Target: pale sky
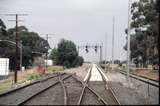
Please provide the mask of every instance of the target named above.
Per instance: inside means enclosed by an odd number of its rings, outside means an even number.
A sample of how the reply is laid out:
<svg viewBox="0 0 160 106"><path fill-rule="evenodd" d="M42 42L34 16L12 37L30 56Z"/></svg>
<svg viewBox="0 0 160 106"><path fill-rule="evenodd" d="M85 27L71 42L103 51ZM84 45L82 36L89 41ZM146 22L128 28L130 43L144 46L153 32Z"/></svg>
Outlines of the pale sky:
<svg viewBox="0 0 160 106"><path fill-rule="evenodd" d="M68 40L72 40L76 45L81 45L92 44L94 45L103 43L103 60L105 57L105 47L106 47L105 43L106 35L107 35L107 50L106 57L107 55L107 60L111 60L112 48L112 23L113 25L112 19L114 15L115 19L115 30L114 34L115 38L114 45L114 59L126 60L126 51L123 50L123 46L125 45L126 40L125 38L126 36L124 31L127 26L128 0L0 0L0 17L5 23L8 29L15 26L15 22L9 22L10 19L15 19L15 17L8 16L2 15L4 14L15 13L28 14L28 16L24 16L19 18L24 20L24 22L20 22L19 25L24 25L31 31L36 32L40 34L48 33L53 34L49 40L49 43L52 48L54 48L62 37ZM86 61L99 61L99 53L95 53L93 49L89 49L89 53L85 53L85 49L80 49L80 55L82 55ZM44 36L43 34L39 36Z"/></svg>

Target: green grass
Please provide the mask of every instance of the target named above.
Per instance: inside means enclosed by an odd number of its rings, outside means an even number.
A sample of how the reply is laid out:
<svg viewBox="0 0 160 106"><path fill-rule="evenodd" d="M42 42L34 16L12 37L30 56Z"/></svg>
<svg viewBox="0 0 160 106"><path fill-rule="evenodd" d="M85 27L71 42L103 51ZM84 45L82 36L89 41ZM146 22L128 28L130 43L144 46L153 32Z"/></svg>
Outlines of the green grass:
<svg viewBox="0 0 160 106"><path fill-rule="evenodd" d="M11 80L7 80L5 81L0 83L0 92L11 88L12 82Z"/></svg>
<svg viewBox="0 0 160 106"><path fill-rule="evenodd" d="M42 74L34 72L35 73L32 73L27 76L27 80L34 80L39 78L43 75Z"/></svg>
<svg viewBox="0 0 160 106"><path fill-rule="evenodd" d="M62 66L52 66L48 67L48 72L50 73L51 72L52 73L58 71L63 71L64 70Z"/></svg>
<svg viewBox="0 0 160 106"><path fill-rule="evenodd" d="M33 68L33 69L20 72L18 72L18 83L25 82L23 81L29 80L30 81L38 79L42 77L42 74L38 73L36 70L36 68ZM4 80L5 81L0 81L0 92L4 91L11 88L13 81L12 83L13 77L14 76L10 77L9 78ZM48 66L48 71L45 73L51 73L59 71L63 71L64 70L62 66L50 66L49 68Z"/></svg>

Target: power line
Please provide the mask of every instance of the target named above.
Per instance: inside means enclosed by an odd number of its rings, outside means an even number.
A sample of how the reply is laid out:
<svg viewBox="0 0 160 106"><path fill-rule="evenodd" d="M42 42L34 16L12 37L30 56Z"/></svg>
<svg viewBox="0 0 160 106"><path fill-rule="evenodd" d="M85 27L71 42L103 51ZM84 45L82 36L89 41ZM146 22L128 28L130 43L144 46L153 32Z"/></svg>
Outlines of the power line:
<svg viewBox="0 0 160 106"><path fill-rule="evenodd" d="M16 64L15 67L14 71L15 69L14 76L14 83L17 83L17 75L18 65L19 67L18 62L18 48L19 42L18 29L18 22L23 20L18 20L18 17L21 16L25 16L28 14L4 14L7 16L15 16L16 19L14 20L8 20L11 21L15 21L16 23L16 50L15 63Z"/></svg>

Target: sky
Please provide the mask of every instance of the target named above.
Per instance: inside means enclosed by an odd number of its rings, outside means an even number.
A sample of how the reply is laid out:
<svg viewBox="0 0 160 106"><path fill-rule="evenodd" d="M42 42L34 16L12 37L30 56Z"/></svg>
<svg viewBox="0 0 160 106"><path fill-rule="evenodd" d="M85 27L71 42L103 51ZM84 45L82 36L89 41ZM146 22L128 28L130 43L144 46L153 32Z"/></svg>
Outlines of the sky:
<svg viewBox="0 0 160 106"><path fill-rule="evenodd" d="M40 35L48 33L51 34L49 39L49 43L52 48L56 47L57 43L63 38L68 40L72 40L76 45L84 46L87 44L94 45L99 44L103 45L103 59L112 60L112 44L113 16L115 17L114 28L114 59L126 60L126 52L123 48L126 42L126 35L124 31L127 27L128 17L128 0L0 0L0 18L3 20L7 27L7 29L15 26L15 22L8 21L16 18L13 16L6 16L3 14L16 13L23 14L27 14L27 16L21 16L18 18L25 21L23 22L19 22L19 25L24 25L31 31L37 32L40 36L45 38L45 35ZM81 48L79 54L84 57L85 61L99 61L99 48L97 54L94 50L94 48L90 49L88 53L86 53L84 48Z"/></svg>

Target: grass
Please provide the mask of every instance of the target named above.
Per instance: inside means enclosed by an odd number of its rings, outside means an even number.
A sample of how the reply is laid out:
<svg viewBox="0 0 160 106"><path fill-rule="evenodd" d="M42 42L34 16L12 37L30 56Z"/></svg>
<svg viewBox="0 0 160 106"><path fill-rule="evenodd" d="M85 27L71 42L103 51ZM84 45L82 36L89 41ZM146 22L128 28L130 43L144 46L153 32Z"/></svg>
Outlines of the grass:
<svg viewBox="0 0 160 106"><path fill-rule="evenodd" d="M45 73L51 73L59 71L63 71L64 70L62 66L50 66L49 68L48 66L48 71Z"/></svg>
<svg viewBox="0 0 160 106"><path fill-rule="evenodd" d="M2 82L0 82L0 92L6 90L8 90L10 87L11 89L12 81L11 79L8 79Z"/></svg>
<svg viewBox="0 0 160 106"><path fill-rule="evenodd" d="M29 80L34 80L39 78L42 77L42 74L35 72L30 74L29 74L26 79Z"/></svg>
<svg viewBox="0 0 160 106"><path fill-rule="evenodd" d="M24 70L26 71L18 71L18 81L17 79L18 83L22 83L29 80L30 81L36 80L37 79L43 76L41 75L43 74L38 73L37 68L38 67L33 67L35 68ZM0 80L0 92L6 91L7 90L11 88L13 84L13 77L14 73L13 72L9 73L11 74L9 78L8 76L8 78L4 80ZM52 73L59 71L63 71L63 67L61 66L50 66L49 65L48 70L49 71L45 72L49 74Z"/></svg>

